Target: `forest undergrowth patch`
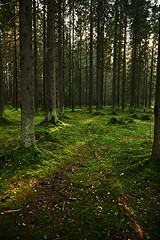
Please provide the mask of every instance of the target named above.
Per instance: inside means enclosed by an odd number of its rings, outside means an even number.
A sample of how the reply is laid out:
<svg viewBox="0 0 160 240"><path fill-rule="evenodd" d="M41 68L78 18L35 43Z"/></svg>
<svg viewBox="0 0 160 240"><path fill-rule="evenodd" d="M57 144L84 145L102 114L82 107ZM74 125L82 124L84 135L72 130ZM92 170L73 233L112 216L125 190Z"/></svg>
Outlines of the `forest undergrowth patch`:
<svg viewBox="0 0 160 240"><path fill-rule="evenodd" d="M85 239L89 240L106 239L151 239L155 240L160 238L159 225L159 210L160 198L158 182L160 177L159 174L150 167L150 157L152 145L153 133L153 122L151 118L142 120L140 116L145 114L139 110L136 114L140 117L131 121L129 120L134 117L128 112L124 113L117 111L116 119L118 119L115 125L110 123L110 119L115 117L115 115L111 116L111 109L104 109L101 115L90 113L85 109L80 109L72 113L70 110L66 110L65 117L61 117L61 123L55 127L48 124L42 124L44 117L42 110L35 116L36 128L36 141L38 150L33 157L32 153L26 154L21 150L15 159L11 153L17 147L20 131L19 126L14 124L9 127L0 124L1 131L0 162L1 167L0 186L1 191L0 196L0 237L3 239L65 239L80 240ZM15 116L16 122L20 121L19 111L14 112L10 109L7 109L8 119L14 121Z"/></svg>

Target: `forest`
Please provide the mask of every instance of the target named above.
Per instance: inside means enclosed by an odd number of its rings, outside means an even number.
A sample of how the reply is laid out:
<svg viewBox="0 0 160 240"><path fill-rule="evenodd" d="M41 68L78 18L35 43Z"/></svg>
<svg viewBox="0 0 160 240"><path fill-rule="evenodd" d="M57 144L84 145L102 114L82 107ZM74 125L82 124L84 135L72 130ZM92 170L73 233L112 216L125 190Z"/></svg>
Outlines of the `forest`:
<svg viewBox="0 0 160 240"><path fill-rule="evenodd" d="M26 240L99 240L113 240L117 239L128 240L148 239L155 240L160 239L160 86L160 0L0 0L0 7L0 239L11 240L21 239Z"/></svg>

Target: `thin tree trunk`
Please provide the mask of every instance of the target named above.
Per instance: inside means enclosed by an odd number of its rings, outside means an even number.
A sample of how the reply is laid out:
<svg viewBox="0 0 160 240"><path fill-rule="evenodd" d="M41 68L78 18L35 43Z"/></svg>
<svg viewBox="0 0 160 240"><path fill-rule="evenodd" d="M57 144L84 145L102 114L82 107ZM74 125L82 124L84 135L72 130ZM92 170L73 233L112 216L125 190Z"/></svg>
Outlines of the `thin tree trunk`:
<svg viewBox="0 0 160 240"><path fill-rule="evenodd" d="M82 105L82 68L81 70L82 66L82 48L81 44L82 40L82 37L80 37L80 42L79 57L79 106L81 109Z"/></svg>
<svg viewBox="0 0 160 240"><path fill-rule="evenodd" d="M45 17L46 13L46 0L44 0L43 11L43 106L45 110L46 107L46 15Z"/></svg>
<svg viewBox="0 0 160 240"><path fill-rule="evenodd" d="M151 65L150 77L149 86L149 108L151 108L152 100L152 89L153 75L153 63L154 51L154 47L153 45L152 50Z"/></svg>
<svg viewBox="0 0 160 240"><path fill-rule="evenodd" d="M136 71L137 63L136 65L137 57L137 30L136 19L134 19L133 28L133 32L132 49L132 60L131 79L130 92L131 90L130 95L130 103L131 111L135 106L135 96L136 90L135 92L136 83L135 85L136 81Z"/></svg>
<svg viewBox="0 0 160 240"><path fill-rule="evenodd" d="M91 0L90 5L90 58L89 73L89 110L91 113L92 109L93 93L93 0Z"/></svg>
<svg viewBox="0 0 160 240"><path fill-rule="evenodd" d="M70 7L70 15L69 30L69 64L68 68L69 67L68 71L69 85L69 107L71 107L72 103L72 77L71 62L72 55L71 44L71 5Z"/></svg>
<svg viewBox="0 0 160 240"><path fill-rule="evenodd" d="M36 0L33 0L33 17L34 33L34 97L35 111L37 111L38 105L38 93L37 78L37 19L36 21L37 17L36 4Z"/></svg>
<svg viewBox="0 0 160 240"><path fill-rule="evenodd" d="M101 81L100 88L101 86L100 95L100 106L101 110L104 104L104 4L103 0L102 1L102 12L101 27Z"/></svg>
<svg viewBox="0 0 160 240"><path fill-rule="evenodd" d="M2 56L2 50L1 35L1 31L0 33L0 119L4 117L5 117L4 108L4 102L3 87L3 71Z"/></svg>
<svg viewBox="0 0 160 240"><path fill-rule="evenodd" d="M157 68L156 85L155 105L154 111L155 117L154 134L154 139L152 151L152 159L156 166L157 170L160 170L160 126L159 128L160 124L160 13L159 15L159 32L158 49L158 55Z"/></svg>
<svg viewBox="0 0 160 240"><path fill-rule="evenodd" d="M21 82L21 145L26 148L35 145L34 120L34 89L33 74L32 53L32 0L20 0L19 3L20 28L20 60L21 74L20 78Z"/></svg>
<svg viewBox="0 0 160 240"><path fill-rule="evenodd" d="M101 31L100 33L101 29L101 6L102 2L100 1L98 1L97 12L97 59L96 76L96 112L98 113L100 110L100 87L101 71L101 45L100 47L101 41Z"/></svg>
<svg viewBox="0 0 160 240"><path fill-rule="evenodd" d="M125 105L125 94L126 78L126 45L127 29L127 13L125 9L125 11L124 30L124 38L123 53L123 72L122 87L122 111L124 111ZM127 5L126 3L125 6Z"/></svg>
<svg viewBox="0 0 160 240"><path fill-rule="evenodd" d="M121 67L122 53L121 55L122 47L122 28L121 15L120 17L119 32L119 36L118 51L118 68L117 83L117 105L119 109L120 106L120 90L121 74Z"/></svg>
<svg viewBox="0 0 160 240"><path fill-rule="evenodd" d="M65 20L64 22L65 16L65 1L63 0L63 31L62 29L63 35L63 42L62 57L62 74L63 90L63 104L64 106L66 102L65 87L65 60L66 62L65 53L65 48L68 46L65 46Z"/></svg>
<svg viewBox="0 0 160 240"><path fill-rule="evenodd" d="M62 13L61 15L62 7L62 0L58 0L58 75L59 91L59 114L64 114L64 103L63 80L63 74L62 57Z"/></svg>
<svg viewBox="0 0 160 240"><path fill-rule="evenodd" d="M73 8L72 11L72 29L73 27L72 34L72 111L74 111L74 105L75 103L74 96L75 98L74 93L74 89L75 73L75 62L74 58L75 52L74 54L75 49L75 45L74 40L75 42L75 35L74 37L75 33L75 25L74 27L75 23L75 20L74 11L75 13L74 8L74 1L72 7Z"/></svg>
<svg viewBox="0 0 160 240"><path fill-rule="evenodd" d="M114 54L113 58L114 56L113 63L113 74L112 89L112 111L115 112L116 102L116 87L117 71L117 29L118 25L117 27L118 15L118 8L117 4L118 4L117 0L116 0L115 5L115 19L114 34Z"/></svg>
<svg viewBox="0 0 160 240"><path fill-rule="evenodd" d="M147 108L148 102L148 59L146 59L146 66L145 79L145 103L144 107Z"/></svg>
<svg viewBox="0 0 160 240"><path fill-rule="evenodd" d="M87 39L86 40L86 66L85 71L86 69L85 73L87 74L85 74L86 80L86 108L88 104L88 52Z"/></svg>
<svg viewBox="0 0 160 240"><path fill-rule="evenodd" d="M18 83L17 79L18 81L17 76L17 46L16 31L16 20L14 17L14 68L13 72L14 70L13 75L13 106L17 111L18 103ZM14 15L15 17L15 13L16 3L14 3Z"/></svg>

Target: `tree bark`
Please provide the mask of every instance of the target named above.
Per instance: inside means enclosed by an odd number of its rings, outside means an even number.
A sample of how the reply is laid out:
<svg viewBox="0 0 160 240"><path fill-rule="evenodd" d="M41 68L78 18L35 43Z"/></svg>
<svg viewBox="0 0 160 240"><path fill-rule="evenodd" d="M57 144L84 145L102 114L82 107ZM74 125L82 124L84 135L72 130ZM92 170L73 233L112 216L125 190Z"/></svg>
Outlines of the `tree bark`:
<svg viewBox="0 0 160 240"><path fill-rule="evenodd" d="M35 145L34 119L34 89L33 74L32 53L32 0L20 0L19 3L20 28L20 62L21 74L20 78L21 82L21 141L21 145L26 148Z"/></svg>
<svg viewBox="0 0 160 240"><path fill-rule="evenodd" d="M86 40L86 56L85 54L86 60L85 74L85 78L86 82L85 81L86 85L86 108L88 104L88 49L87 38Z"/></svg>
<svg viewBox="0 0 160 240"><path fill-rule="evenodd" d="M92 109L93 93L93 0L91 0L90 3L90 58L89 73L89 110L91 113Z"/></svg>
<svg viewBox="0 0 160 240"><path fill-rule="evenodd" d="M36 0L33 0L33 17L34 33L34 98L35 110L37 113L38 103L38 93L37 78L37 17L36 4Z"/></svg>
<svg viewBox="0 0 160 240"><path fill-rule="evenodd" d="M152 100L152 91L153 77L153 65L154 51L154 47L152 47L152 54L151 61L151 65L150 69L151 67L150 75L149 90L149 108L151 108Z"/></svg>
<svg viewBox="0 0 160 240"><path fill-rule="evenodd" d="M13 78L13 106L17 111L18 105L18 84L17 69L17 41L16 37L17 39L16 32L16 22L14 17L14 62ZM14 16L15 16L16 3L14 3Z"/></svg>
<svg viewBox="0 0 160 240"><path fill-rule="evenodd" d="M55 38L55 1L53 0L47 0L47 90L47 97L46 116L46 122L51 122L54 124L56 124L58 120L56 112L56 84L54 74L54 58Z"/></svg>
<svg viewBox="0 0 160 240"><path fill-rule="evenodd" d="M4 108L4 102L3 87L3 69L2 58L2 54L1 50L2 52L1 48L2 50L1 35L1 31L0 33L0 118L1 118L5 117Z"/></svg>
<svg viewBox="0 0 160 240"><path fill-rule="evenodd" d="M58 77L59 93L59 114L64 114L64 101L63 86L64 82L63 84L63 72L62 55L62 12L61 14L62 10L62 0L58 0Z"/></svg>
<svg viewBox="0 0 160 240"><path fill-rule="evenodd" d="M118 23L117 25L118 19L118 8L117 4L118 4L117 0L116 0L115 5L115 19L114 34L114 49L113 64L113 73L112 88L112 111L115 112L116 102L116 88L117 72L117 31Z"/></svg>
<svg viewBox="0 0 160 240"><path fill-rule="evenodd" d="M43 106L45 110L46 107L46 15L45 17L46 13L46 0L44 0L43 7Z"/></svg>
<svg viewBox="0 0 160 240"><path fill-rule="evenodd" d="M75 99L74 89L75 73L75 58L74 60L75 56L75 41L74 43L75 39L75 15L74 2L71 4L73 4L72 7L72 89L71 87L72 91L72 111L74 111L75 100L74 97Z"/></svg>
<svg viewBox="0 0 160 240"><path fill-rule="evenodd" d="M100 87L101 71L101 45L100 47L101 41L101 10L102 2L103 1L99 0L97 4L98 4L97 7L97 58L96 75L96 112L98 113L100 110Z"/></svg>
<svg viewBox="0 0 160 240"><path fill-rule="evenodd" d="M72 69L71 64L72 56L71 41L71 29L72 25L71 20L71 4L69 8L69 12L70 14L69 21L69 64L68 68L69 67L68 71L69 85L69 107L71 107L72 103Z"/></svg>
<svg viewBox="0 0 160 240"><path fill-rule="evenodd" d="M124 111L125 105L125 93L126 77L126 45L127 29L127 12L126 8L127 4L127 0L125 2L125 12L124 27L124 38L123 53L123 71L122 86L122 111Z"/></svg>
<svg viewBox="0 0 160 240"><path fill-rule="evenodd" d="M156 165L158 170L160 170L160 12L159 14L159 31L158 48L158 53L157 68L156 83L156 87L155 104L154 111L155 117L154 134L154 139L152 151L152 155L151 157L153 161Z"/></svg>

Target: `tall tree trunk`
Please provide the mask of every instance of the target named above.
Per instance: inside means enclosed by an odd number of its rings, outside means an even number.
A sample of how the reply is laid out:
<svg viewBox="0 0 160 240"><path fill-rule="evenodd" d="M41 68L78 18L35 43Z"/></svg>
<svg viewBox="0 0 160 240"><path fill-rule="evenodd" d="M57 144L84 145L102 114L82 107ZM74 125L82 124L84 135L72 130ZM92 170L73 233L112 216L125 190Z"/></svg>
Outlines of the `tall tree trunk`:
<svg viewBox="0 0 160 240"><path fill-rule="evenodd" d="M88 104L88 51L87 38L86 40L86 66L85 71L86 69L85 73L86 87L86 108Z"/></svg>
<svg viewBox="0 0 160 240"><path fill-rule="evenodd" d="M146 65L145 78L145 102L144 107L147 108L148 102L148 59L146 59Z"/></svg>
<svg viewBox="0 0 160 240"><path fill-rule="evenodd" d="M137 63L136 65L137 57L137 30L136 19L134 19L133 27L133 31L132 48L132 56L131 77L130 92L131 90L130 95L130 103L131 111L135 106L135 100L136 102L135 96L136 90L135 92L136 82L136 71Z"/></svg>
<svg viewBox="0 0 160 240"><path fill-rule="evenodd" d="M56 109L56 84L54 74L54 58L55 38L55 0L47 0L47 90L47 99L46 116L46 120L47 122L51 122L54 124L56 124L58 120L57 118Z"/></svg>
<svg viewBox="0 0 160 240"><path fill-rule="evenodd" d="M62 9L62 0L58 0L58 75L59 91L59 114L64 114L64 100L63 83L64 85L63 80L63 71L62 54L62 13L61 15Z"/></svg>
<svg viewBox="0 0 160 240"><path fill-rule="evenodd" d="M151 108L152 100L152 91L153 77L153 63L154 51L154 47L153 45L152 50L151 65L150 69L151 67L150 74L149 89L149 108Z"/></svg>
<svg viewBox="0 0 160 240"><path fill-rule="evenodd" d="M100 47L101 41L101 31L100 33L101 29L101 7L102 2L103 1L99 0L97 4L98 4L97 7L97 58L96 75L96 112L99 112L100 110L100 87L101 71L101 45Z"/></svg>
<svg viewBox="0 0 160 240"><path fill-rule="evenodd" d="M21 82L21 145L26 148L35 145L34 119L34 88L33 75L32 54L32 4L32 0L20 0L19 2L19 6L20 28L20 60L21 74L20 78Z"/></svg>
<svg viewBox="0 0 160 240"><path fill-rule="evenodd" d="M71 65L72 56L71 41L71 24L72 26L71 21L71 6L70 4L70 8L69 12L70 10L70 14L69 29L69 64L68 69L69 67L68 71L69 85L69 107L71 107L72 103L72 72L71 68L72 70Z"/></svg>
<svg viewBox="0 0 160 240"><path fill-rule="evenodd" d="M155 104L154 112L155 116L154 134L154 139L152 151L152 159L156 166L159 171L160 169L160 126L159 128L160 124L160 12L159 14L159 32L158 49L158 55L157 68L156 83L156 87Z"/></svg>
<svg viewBox="0 0 160 240"><path fill-rule="evenodd" d="M93 93L93 0L91 0L90 3L90 58L89 73L89 110L91 113L92 109Z"/></svg>
<svg viewBox="0 0 160 240"><path fill-rule="evenodd" d="M123 14L120 14L120 18L119 22L120 20L119 29L119 35L118 50L118 65L117 63L118 67L117 82L117 105L119 109L120 105L120 90L121 74L121 68L122 52L122 26L121 15Z"/></svg>
<svg viewBox="0 0 160 240"><path fill-rule="evenodd" d="M74 100L75 96L74 93L74 89L75 73L75 58L74 60L75 55L74 57L75 53L74 53L75 51L75 42L74 44L75 38L75 25L74 27L75 23L75 15L74 17L75 11L74 7L74 3L73 1L72 10L72 111L74 111L75 99Z"/></svg>
<svg viewBox="0 0 160 240"><path fill-rule="evenodd" d="M5 117L4 108L4 101L3 86L3 71L2 56L2 50L1 35L1 31L0 33L0 119L4 117Z"/></svg>
<svg viewBox="0 0 160 240"><path fill-rule="evenodd" d="M82 41L82 36L80 36L80 42L79 57L79 106L81 109L82 105L82 45L81 47Z"/></svg>
<svg viewBox="0 0 160 240"><path fill-rule="evenodd" d="M100 83L101 81L100 88L100 104L101 110L104 104L104 1L102 0L101 7L102 12L101 21L101 49L100 47L101 51L100 49L101 53L101 79Z"/></svg>
<svg viewBox="0 0 160 240"><path fill-rule="evenodd" d="M122 111L124 111L125 105L125 94L126 78L126 45L127 29L127 12L126 8L127 4L127 0L125 2L125 12L124 27L124 38L123 53L123 72L122 87Z"/></svg>
<svg viewBox="0 0 160 240"><path fill-rule="evenodd" d="M16 19L14 18L14 63L13 78L13 107L16 108L17 111L18 103L18 86L17 71L17 41L16 37L17 39L16 32ZM14 16L15 16L16 3L14 3Z"/></svg>
<svg viewBox="0 0 160 240"><path fill-rule="evenodd" d="M34 97L35 111L37 111L38 105L38 93L37 78L37 17L36 4L36 0L33 0L33 17L34 33Z"/></svg>
<svg viewBox="0 0 160 240"><path fill-rule="evenodd" d="M44 0L43 5L43 106L45 110L46 107L46 15L45 17L46 13L46 0Z"/></svg>
<svg viewBox="0 0 160 240"><path fill-rule="evenodd" d="M116 0L115 5L115 19L114 34L114 49L113 64L113 73L112 88L112 111L115 112L116 102L116 88L117 72L117 31L118 23L117 25L118 19L118 5L117 7L118 1Z"/></svg>
<svg viewBox="0 0 160 240"><path fill-rule="evenodd" d="M66 62L65 53L65 49L67 46L66 47L65 34L65 20L64 22L65 18L65 1L63 0L63 25L62 23L63 27L62 31L63 33L63 42L62 46L63 44L62 55L62 74L63 90L63 104L64 106L66 102L65 87L65 68L66 70L65 65L65 60Z"/></svg>

